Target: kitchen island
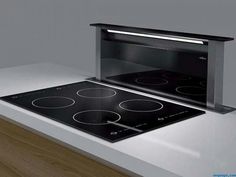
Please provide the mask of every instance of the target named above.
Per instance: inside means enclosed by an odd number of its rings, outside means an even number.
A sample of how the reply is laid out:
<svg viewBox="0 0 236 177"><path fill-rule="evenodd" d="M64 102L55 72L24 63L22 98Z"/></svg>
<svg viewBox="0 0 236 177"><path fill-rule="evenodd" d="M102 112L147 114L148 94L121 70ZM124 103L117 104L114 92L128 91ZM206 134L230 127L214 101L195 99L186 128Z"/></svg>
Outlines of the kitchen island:
<svg viewBox="0 0 236 177"><path fill-rule="evenodd" d="M232 112L227 114L220 114L208 111L203 115L158 129L133 137L115 143L111 143L47 118L2 101L0 101L0 107L1 123L1 135L4 131L7 136L7 131L3 125L9 126L13 128L15 126L6 122L10 122L27 130L18 130L21 131L27 131L35 133L30 135L28 141L37 134L58 144L59 149L63 148L72 150L68 154L76 153L81 156L71 159L71 163L76 159L80 159L84 160L88 167L78 165L78 169L83 168L89 171L95 169L99 169L96 173L98 177L100 169L100 176L126 176L165 177L207 177L216 174L236 174L236 132L234 127L236 124L236 112ZM30 91L59 85L68 84L85 80L90 75L57 65L51 64L35 64L35 65L16 67L0 71L1 75L1 96ZM89 176L88 174L71 171L74 168L65 168L66 176ZM143 93L126 89L125 90L151 97L183 105L182 103ZM41 169L47 168L46 164L41 164ZM48 145L44 148L53 151ZM51 158L53 164L59 163ZM1 162L5 167L7 163ZM37 168L37 163L32 165ZM56 144L50 146L56 148ZM27 141L27 136L23 136L24 137ZM8 154L12 151L6 151ZM92 173L90 176L96 176ZM18 73L21 73L20 77ZM45 153L45 151L40 152Z"/></svg>

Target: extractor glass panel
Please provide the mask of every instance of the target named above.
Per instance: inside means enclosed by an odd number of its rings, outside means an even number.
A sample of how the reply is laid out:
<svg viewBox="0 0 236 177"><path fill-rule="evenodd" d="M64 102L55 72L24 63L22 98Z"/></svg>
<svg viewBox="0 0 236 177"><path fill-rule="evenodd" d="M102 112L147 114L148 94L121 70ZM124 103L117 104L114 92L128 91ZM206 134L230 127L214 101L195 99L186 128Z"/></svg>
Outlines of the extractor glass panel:
<svg viewBox="0 0 236 177"><path fill-rule="evenodd" d="M178 99L194 103L205 106L206 104L207 62L207 53L191 50L181 50L176 48L162 47L157 48L139 43L135 43L119 40L109 40L103 39L101 43L100 79L107 82L137 89L143 91Z"/></svg>

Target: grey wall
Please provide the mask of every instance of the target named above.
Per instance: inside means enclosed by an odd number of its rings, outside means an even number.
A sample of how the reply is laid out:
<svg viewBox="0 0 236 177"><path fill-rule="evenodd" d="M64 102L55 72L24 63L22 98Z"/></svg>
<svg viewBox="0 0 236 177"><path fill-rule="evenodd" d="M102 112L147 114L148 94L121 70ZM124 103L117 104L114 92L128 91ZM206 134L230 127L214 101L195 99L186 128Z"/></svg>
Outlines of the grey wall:
<svg viewBox="0 0 236 177"><path fill-rule="evenodd" d="M236 0L142 0L0 0L0 68L32 63L48 61L55 62L78 68L87 71L94 72L95 65L94 42L95 35L93 29L89 27L89 23L98 22L120 24L163 29L189 32L196 33L202 33L236 37L236 25L235 21L236 13L235 9L236 5ZM235 57L236 53L236 42L231 42L226 45L225 56L225 71L224 100L225 104L231 105L236 107L236 96L235 92L236 88L236 61Z"/></svg>

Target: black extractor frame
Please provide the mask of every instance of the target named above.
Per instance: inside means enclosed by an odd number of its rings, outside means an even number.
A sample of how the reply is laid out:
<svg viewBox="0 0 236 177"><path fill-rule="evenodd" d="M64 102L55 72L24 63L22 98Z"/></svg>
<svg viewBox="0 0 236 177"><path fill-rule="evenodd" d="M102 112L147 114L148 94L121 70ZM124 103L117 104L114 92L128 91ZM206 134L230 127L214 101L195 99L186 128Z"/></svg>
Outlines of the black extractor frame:
<svg viewBox="0 0 236 177"><path fill-rule="evenodd" d="M226 41L234 40L234 38L217 36L196 34L170 31L144 28L95 23L90 25L96 27L96 79L102 82L106 82L123 86L162 96L179 100L184 102L203 107L221 113L226 113L235 109L224 105L223 104L223 83L224 61L224 46ZM126 74L140 74L160 69L168 72L181 74L202 80L205 84L205 96L202 100L194 99L166 92L163 90L155 90L149 87L140 87L130 82L122 82L111 78L115 76L120 76Z"/></svg>

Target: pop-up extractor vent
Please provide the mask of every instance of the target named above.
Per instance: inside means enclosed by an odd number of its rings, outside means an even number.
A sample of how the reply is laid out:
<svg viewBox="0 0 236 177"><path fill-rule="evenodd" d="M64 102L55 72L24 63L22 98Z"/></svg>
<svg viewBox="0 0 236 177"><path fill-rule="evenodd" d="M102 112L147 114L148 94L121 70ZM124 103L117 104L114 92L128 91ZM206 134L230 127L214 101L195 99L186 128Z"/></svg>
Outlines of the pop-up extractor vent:
<svg viewBox="0 0 236 177"><path fill-rule="evenodd" d="M183 101L189 103L217 111L222 113L231 111L233 109L223 105L223 79L224 57L224 45L226 41L234 40L233 38L207 35L195 34L162 30L122 26L106 24L92 24L96 29L96 79L101 81L119 85L162 96Z"/></svg>

